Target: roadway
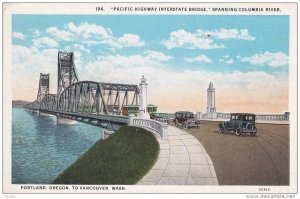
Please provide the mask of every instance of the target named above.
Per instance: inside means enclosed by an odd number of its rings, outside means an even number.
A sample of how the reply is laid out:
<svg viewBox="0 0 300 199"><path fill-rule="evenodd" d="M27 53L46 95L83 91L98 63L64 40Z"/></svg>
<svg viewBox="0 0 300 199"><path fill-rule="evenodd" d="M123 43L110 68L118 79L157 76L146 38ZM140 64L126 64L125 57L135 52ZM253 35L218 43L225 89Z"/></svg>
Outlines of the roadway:
<svg viewBox="0 0 300 199"><path fill-rule="evenodd" d="M289 125L257 124L258 131L255 138L247 134L243 134L240 136L236 136L232 133L227 132L221 135L218 130L218 122L202 121L200 129L189 129L188 132L195 136L202 144L211 158L218 178L219 185L289 185Z"/></svg>

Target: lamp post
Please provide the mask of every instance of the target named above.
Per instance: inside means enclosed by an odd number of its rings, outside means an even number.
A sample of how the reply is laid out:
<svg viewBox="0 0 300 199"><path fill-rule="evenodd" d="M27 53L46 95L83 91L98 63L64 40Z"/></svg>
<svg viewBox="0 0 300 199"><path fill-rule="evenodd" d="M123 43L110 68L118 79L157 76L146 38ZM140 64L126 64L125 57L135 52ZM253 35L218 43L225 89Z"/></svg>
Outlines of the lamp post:
<svg viewBox="0 0 300 199"><path fill-rule="evenodd" d="M141 81L139 85L140 86L139 103L140 101L139 106L139 112L137 116L137 117L146 119L150 119L150 116L148 112L147 111L147 85L148 85L146 81L146 78L143 76L142 75Z"/></svg>

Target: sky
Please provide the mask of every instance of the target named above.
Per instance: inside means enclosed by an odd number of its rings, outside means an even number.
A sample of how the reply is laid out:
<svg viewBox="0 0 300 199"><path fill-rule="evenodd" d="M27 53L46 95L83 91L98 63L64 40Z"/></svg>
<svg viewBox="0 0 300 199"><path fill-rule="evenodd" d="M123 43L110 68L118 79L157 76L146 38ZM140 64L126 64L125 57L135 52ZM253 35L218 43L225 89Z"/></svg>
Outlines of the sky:
<svg viewBox="0 0 300 199"><path fill-rule="evenodd" d="M101 82L139 84L141 76L145 74L148 84L148 103L158 105L158 112L172 112L182 110L197 112L206 112L206 90L212 81L216 90L216 106L217 112L283 113L289 110L288 100L289 66L289 16L268 16L172 15L12 15L12 40L13 100L21 100L32 101L36 99L39 77L39 73L50 73L50 93L57 93L57 51L74 51L76 67L80 80L89 80Z"/></svg>

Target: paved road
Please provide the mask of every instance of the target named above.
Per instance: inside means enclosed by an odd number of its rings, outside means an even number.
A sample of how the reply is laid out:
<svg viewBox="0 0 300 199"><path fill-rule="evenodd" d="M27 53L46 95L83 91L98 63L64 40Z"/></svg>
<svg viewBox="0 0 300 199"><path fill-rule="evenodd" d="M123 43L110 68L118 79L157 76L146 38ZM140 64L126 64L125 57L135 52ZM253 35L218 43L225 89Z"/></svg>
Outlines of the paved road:
<svg viewBox="0 0 300 199"><path fill-rule="evenodd" d="M252 137L246 134L239 136L235 136L234 133L228 133L220 134L218 130L218 122L213 122L203 121L200 129L189 129L188 131L198 139L202 144L211 158L217 175L218 181L220 185L289 185L289 125L257 124L258 131L256 137Z"/></svg>
<svg viewBox="0 0 300 199"><path fill-rule="evenodd" d="M212 161L200 142L193 136L185 131L179 129L171 126L169 126L167 131L169 139L167 140L161 140L161 138L155 134L160 145L160 153L157 161L153 167L137 184L140 185L218 185L218 182Z"/></svg>

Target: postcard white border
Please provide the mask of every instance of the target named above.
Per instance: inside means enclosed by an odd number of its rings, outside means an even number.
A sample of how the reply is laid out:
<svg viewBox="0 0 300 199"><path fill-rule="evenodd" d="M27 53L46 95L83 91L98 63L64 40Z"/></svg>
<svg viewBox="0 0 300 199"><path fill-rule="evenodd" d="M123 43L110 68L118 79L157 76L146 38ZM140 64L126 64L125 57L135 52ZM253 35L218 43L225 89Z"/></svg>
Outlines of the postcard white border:
<svg viewBox="0 0 300 199"><path fill-rule="evenodd" d="M298 174L297 165L297 148L298 150L297 135L297 55L298 51L297 44L297 3L223 3L225 2L217 3L212 3L4 3L3 6L3 144L3 193L103 193L255 193L259 194L268 193L297 193L298 182L297 179ZM50 185L45 185L48 187L47 191L31 190L21 190L21 185L11 184L11 105L12 100L11 73L12 21L12 14L62 14L113 15L181 15L290 15L290 42L289 55L290 59L289 74L289 93L290 127L290 186L190 186L186 185L178 186L161 186L157 185L151 186L126 185L126 191L120 191L71 191L71 184L69 191L53 190L49 190ZM209 7L216 6L221 7L228 7L245 8L250 7L257 8L278 7L281 11L280 13L268 12L209 12L149 12L123 11L115 12L109 7L129 7L144 6L157 7L161 6L168 7ZM105 7L105 11L101 12L97 12L95 6ZM260 187L270 188L270 192L259 191Z"/></svg>

